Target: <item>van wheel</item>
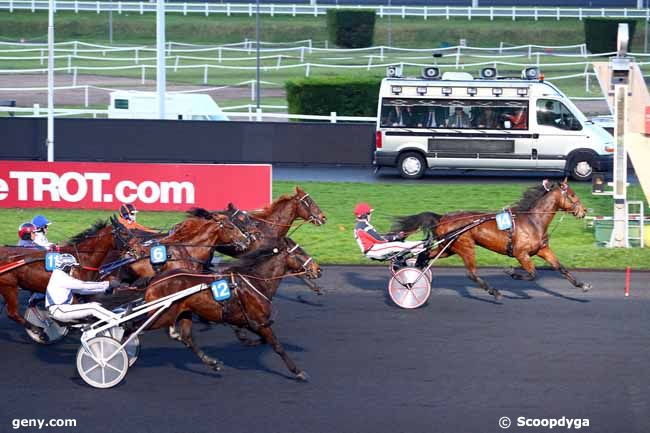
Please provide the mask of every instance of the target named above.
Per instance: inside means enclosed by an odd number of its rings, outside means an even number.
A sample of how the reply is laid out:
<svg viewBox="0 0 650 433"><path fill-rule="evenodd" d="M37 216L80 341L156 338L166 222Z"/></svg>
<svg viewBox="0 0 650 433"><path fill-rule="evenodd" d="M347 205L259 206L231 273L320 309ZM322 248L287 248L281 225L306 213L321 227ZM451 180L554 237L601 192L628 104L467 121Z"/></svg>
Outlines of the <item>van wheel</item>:
<svg viewBox="0 0 650 433"><path fill-rule="evenodd" d="M425 159L423 158L421 154L414 152L408 152L400 155L398 162L398 168L399 168L401 177L408 179L418 179L422 177L427 167Z"/></svg>
<svg viewBox="0 0 650 433"><path fill-rule="evenodd" d="M588 181L592 179L593 173L593 162L591 158L587 156L575 158L571 163L570 168L570 174L573 179L579 181Z"/></svg>

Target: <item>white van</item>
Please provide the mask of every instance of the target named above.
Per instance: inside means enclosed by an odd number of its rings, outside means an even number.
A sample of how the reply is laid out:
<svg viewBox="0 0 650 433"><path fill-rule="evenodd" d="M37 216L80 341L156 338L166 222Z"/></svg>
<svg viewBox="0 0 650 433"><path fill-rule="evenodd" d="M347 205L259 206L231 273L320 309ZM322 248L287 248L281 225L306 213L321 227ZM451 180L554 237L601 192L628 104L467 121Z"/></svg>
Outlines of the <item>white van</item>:
<svg viewBox="0 0 650 433"><path fill-rule="evenodd" d="M165 118L179 120L196 120L219 121L229 120L214 100L208 94L188 93L166 93ZM118 119L158 119L158 111L157 92L125 91L116 91L110 93L110 104L108 108L108 117Z"/></svg>
<svg viewBox="0 0 650 433"><path fill-rule="evenodd" d="M579 180L590 180L594 171L611 171L614 150L613 137L602 128L589 121L571 101L554 85L544 81L536 68L527 68L522 75L527 78L498 78L494 68L486 68L480 72L483 78L475 78L464 72L447 72L440 77L438 68L423 68L423 78L401 78L400 68L390 67L388 73L389 77L382 80L379 97L374 160L376 167L397 167L404 178L420 178L428 168L463 169L475 169L550 170L564 172Z"/></svg>

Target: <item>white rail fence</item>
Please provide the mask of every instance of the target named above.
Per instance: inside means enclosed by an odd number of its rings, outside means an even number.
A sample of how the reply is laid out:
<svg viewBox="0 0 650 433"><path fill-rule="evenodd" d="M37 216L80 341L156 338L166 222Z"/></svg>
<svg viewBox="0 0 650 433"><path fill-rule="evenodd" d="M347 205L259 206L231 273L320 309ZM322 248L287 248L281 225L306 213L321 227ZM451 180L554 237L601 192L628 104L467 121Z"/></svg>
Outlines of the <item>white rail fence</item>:
<svg viewBox="0 0 650 433"><path fill-rule="evenodd" d="M402 18L417 17L425 19L442 17L449 19L458 17L470 20L474 18L506 18L514 20L521 19L582 19L590 17L639 18L650 20L649 9L619 8L571 8L509 7L468 7L446 6L441 7L431 6L409 6L357 5L356 8L373 9L380 18L387 16L397 16ZM111 2L67 0L56 1L56 10L99 13L111 11L119 13L152 13L156 11L156 2L127 2L121 1ZM166 13L199 14L245 15L254 16L256 8L254 3L184 3L170 2L165 4ZM326 14L328 9L350 8L355 6L309 4L260 4L260 13L266 15L288 15L295 16L302 15L317 16ZM17 11L27 10L33 12L48 9L48 0L0 0L0 10Z"/></svg>
<svg viewBox="0 0 650 433"><path fill-rule="evenodd" d="M264 109L269 109L273 110L282 109L286 109L286 106L263 105L258 109L255 105L249 104L226 108L222 110L241 109L245 109L248 111L227 111L228 117L246 121L262 121L266 119L297 120L308 120L327 121L331 123L344 122L376 122L377 117L345 116L338 116L336 112L331 112L329 116L313 115L301 115L273 112L265 112ZM13 116L14 115L29 117L47 117L47 109L40 108L39 103L30 108L0 107L0 113L6 112ZM108 110L68 109L57 109L53 109L55 117L74 116L89 116L93 118L108 116Z"/></svg>

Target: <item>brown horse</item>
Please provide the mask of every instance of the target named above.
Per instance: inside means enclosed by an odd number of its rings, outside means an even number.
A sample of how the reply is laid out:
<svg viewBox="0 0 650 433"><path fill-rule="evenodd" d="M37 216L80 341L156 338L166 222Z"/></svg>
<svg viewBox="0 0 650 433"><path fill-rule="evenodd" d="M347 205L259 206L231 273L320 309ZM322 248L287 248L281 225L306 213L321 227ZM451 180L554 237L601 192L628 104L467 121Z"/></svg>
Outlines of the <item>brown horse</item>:
<svg viewBox="0 0 650 433"><path fill-rule="evenodd" d="M30 329L37 333L42 335L40 328L35 327L28 322L18 313L18 296L19 288L41 293L45 292L51 273L46 271L44 262L47 251L31 248L7 247L0 247L0 266L18 262L23 259L25 263L8 271L0 273L0 294L6 303L8 317L25 327ZM97 268L102 262L107 254L115 249L115 242L112 231L112 227L105 221L97 221L92 227L73 237L64 245L60 248L61 252L70 253L76 256L81 266L74 275L80 279L89 280L97 277Z"/></svg>
<svg viewBox="0 0 650 433"><path fill-rule="evenodd" d="M249 239L230 219L227 215L219 214L212 214L202 209L196 209L190 212L190 217L175 226L169 235L157 240L157 244L165 245L171 258L164 263L159 269L154 269L149 260L148 247L139 243L139 239L133 237L128 240L126 249L137 257L136 261L125 266L133 276L139 279L151 278L159 272L179 268L200 272L210 260L214 248L220 245L229 245L239 252L249 245ZM119 233L129 232L113 220L114 225ZM195 217L198 215L209 215L209 217Z"/></svg>
<svg viewBox="0 0 650 433"><path fill-rule="evenodd" d="M247 213L248 217L252 220L254 228L248 228L249 232L256 229L260 234L253 238L248 248L244 251L238 251L229 246L219 246L216 250L221 253L233 257L237 257L243 254L254 251L268 241L286 236L295 221L299 219L317 225L324 225L328 219L314 200L300 187L296 185L294 195L282 195L264 209ZM310 280L298 277L317 293L321 293L320 288Z"/></svg>
<svg viewBox="0 0 650 433"><path fill-rule="evenodd" d="M149 329L155 329L176 324L180 328L181 341L195 352L203 363L216 370L220 370L224 367L222 362L207 355L196 345L192 338L192 314L208 321L218 323L225 323L254 332L273 347L274 351L283 359L288 369L300 380L307 380L307 374L297 368L276 337L271 327L272 300L282 279L289 275L304 275L310 278L318 278L321 274L320 267L292 240L284 238L271 247L259 249L242 257L237 263L217 274L201 275L177 269L157 276L146 289L145 300L150 302L199 284L208 284L221 279L228 281L231 287L231 297L225 301L219 302L214 299L210 290L205 290L178 301L152 323Z"/></svg>
<svg viewBox="0 0 650 433"><path fill-rule="evenodd" d="M536 255L545 260L575 286L587 291L592 287L588 282L578 282L559 261L549 245L548 227L558 210L569 212L579 219L586 215L585 207L565 180L557 185L544 180L543 185L529 188L524 194L521 200L512 207L513 225L512 230L499 230L493 214L479 212L463 211L440 215L430 212L398 218L392 229L412 233L421 228L438 239L442 239L445 235L484 218L488 220L465 232L456 238L449 239L430 251L428 258L433 258L447 246L441 257L457 254L461 257L468 271L468 277L498 299L502 297L499 291L491 287L477 275L477 268L475 258L475 246L478 245L495 252L516 258L527 273L523 274L510 269L506 271L513 279L532 280L536 277L536 271L531 257Z"/></svg>

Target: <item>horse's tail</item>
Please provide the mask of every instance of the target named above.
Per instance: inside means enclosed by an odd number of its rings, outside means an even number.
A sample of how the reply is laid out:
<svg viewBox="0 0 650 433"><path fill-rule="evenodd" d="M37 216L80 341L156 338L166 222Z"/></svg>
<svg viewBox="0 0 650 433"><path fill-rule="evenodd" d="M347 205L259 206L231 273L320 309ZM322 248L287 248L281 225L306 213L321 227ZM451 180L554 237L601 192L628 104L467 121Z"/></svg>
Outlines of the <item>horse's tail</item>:
<svg viewBox="0 0 650 433"><path fill-rule="evenodd" d="M425 233L426 237L430 237L434 232L437 225L441 217L441 215L431 212L423 212L415 215L396 217L393 222L392 231L401 231L411 233L420 229Z"/></svg>

